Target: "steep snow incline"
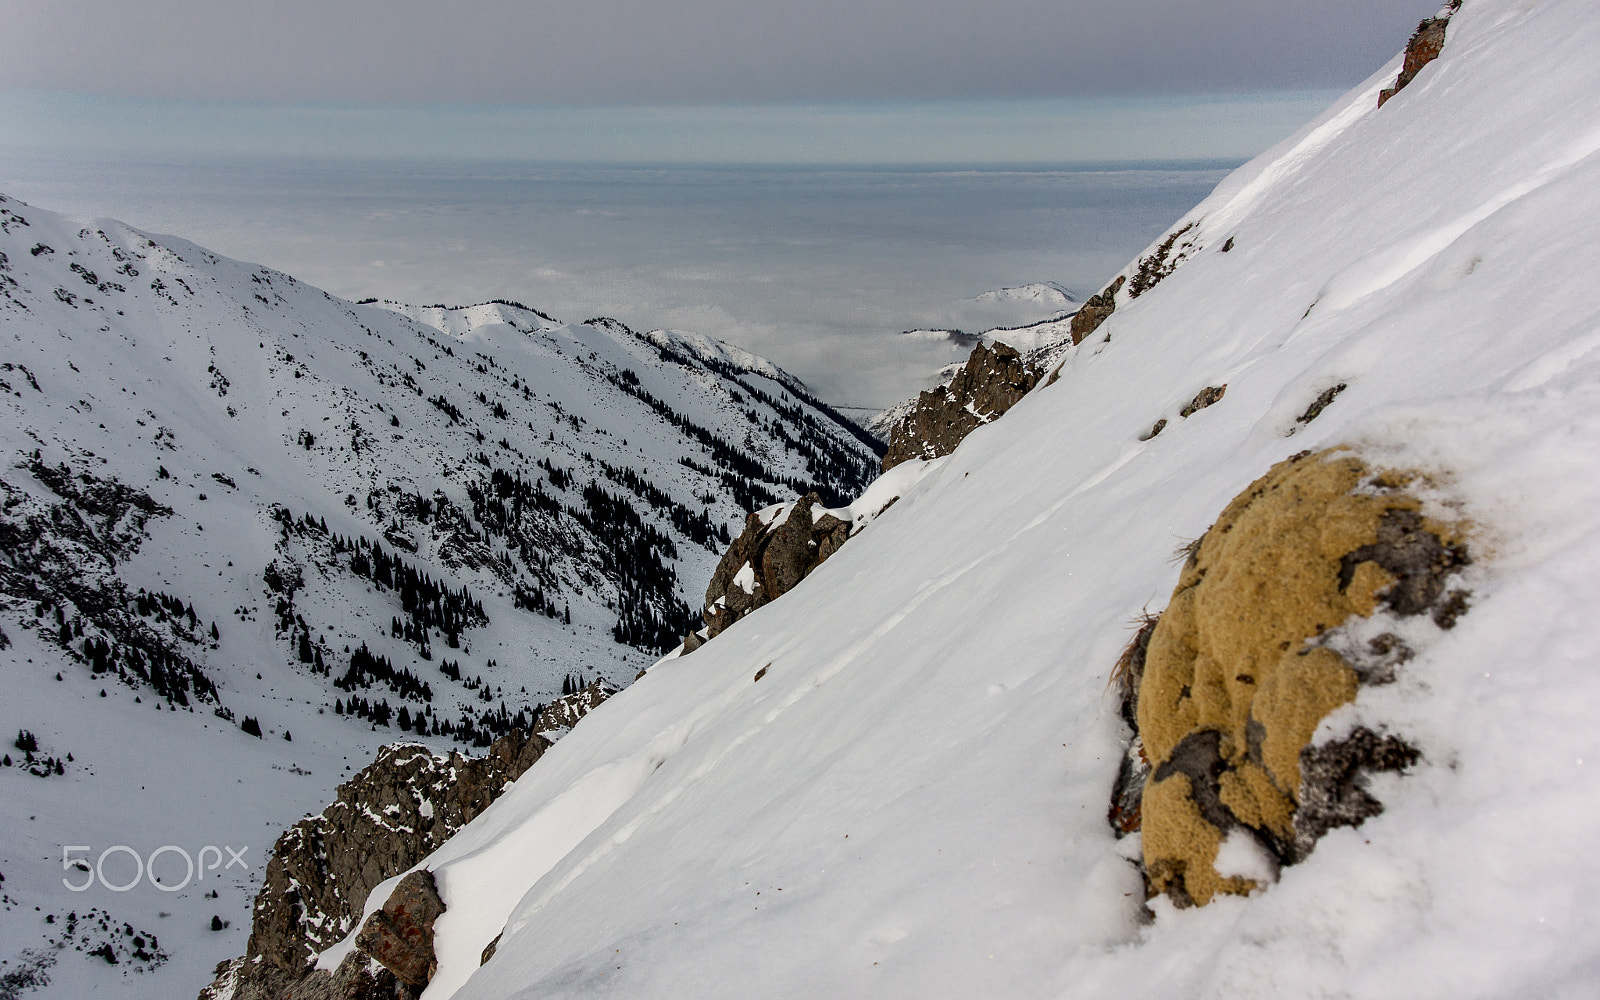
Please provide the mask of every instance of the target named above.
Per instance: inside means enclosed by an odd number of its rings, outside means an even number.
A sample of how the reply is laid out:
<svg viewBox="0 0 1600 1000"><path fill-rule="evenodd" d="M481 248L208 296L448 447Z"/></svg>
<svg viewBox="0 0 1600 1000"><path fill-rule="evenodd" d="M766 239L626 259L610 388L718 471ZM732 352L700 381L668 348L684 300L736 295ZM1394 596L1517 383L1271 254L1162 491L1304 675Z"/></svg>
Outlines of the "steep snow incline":
<svg viewBox="0 0 1600 1000"><path fill-rule="evenodd" d="M689 658L666 660L591 716L481 818L429 860L450 908L438 922L442 964L428 999L536 997L1430 997L1593 996L1600 966L1594 899L1600 898L1600 738L1593 723L1600 595L1600 285L1600 158L1590 154L1600 119L1600 24L1582 0L1466 0L1440 59L1379 112L1375 92L1399 61L1192 212L1188 259L1065 357L1060 377L984 428L789 595L745 619ZM1337 830L1265 892L1180 912L1156 900L1154 923L1140 924L1141 886L1104 819L1124 734L1106 680L1136 614L1163 606L1179 570L1173 552L1203 532L1230 499L1280 458L1346 442L1375 462L1431 469L1435 497L1478 525L1471 609L1384 687L1365 689L1324 731L1366 720L1408 735L1425 754L1411 774L1374 781L1388 811L1357 829ZM557 860L521 851L519 830L560 826L574 847ZM511 906L496 957L477 968L492 916ZM1228 385L1224 399L1184 420L1178 412L1203 387ZM1314 422L1296 421L1321 392L1349 386ZM1160 436L1139 440L1158 417L1170 420Z"/></svg>
<svg viewBox="0 0 1600 1000"><path fill-rule="evenodd" d="M24 749L10 747L19 729L37 737L37 755L63 761L62 774L0 766L0 963L61 940L67 914L95 905L141 932L116 938L124 953L98 976L84 958L65 956L49 972L58 996L117 986L129 995L193 995L217 960L243 951L250 878L280 830L329 799L343 772L365 763L379 744L422 735L438 747L483 745L560 691L566 675L602 676L621 686L675 644L694 619L719 553L750 511L820 486L837 501L865 486L878 463L858 432L815 403L799 383L763 359L688 335L639 335L616 323L565 325L506 302L456 309L348 304L288 276L108 221L82 223L0 197L0 734L20 765ZM144 857L165 844L247 846L249 867L171 896L145 882L124 893L61 886L63 845L127 846ZM156 935L172 961L149 975L124 975L158 963L131 958L125 938ZM119 884L137 873L128 854L112 855L106 877ZM214 913L234 925L212 933Z"/></svg>

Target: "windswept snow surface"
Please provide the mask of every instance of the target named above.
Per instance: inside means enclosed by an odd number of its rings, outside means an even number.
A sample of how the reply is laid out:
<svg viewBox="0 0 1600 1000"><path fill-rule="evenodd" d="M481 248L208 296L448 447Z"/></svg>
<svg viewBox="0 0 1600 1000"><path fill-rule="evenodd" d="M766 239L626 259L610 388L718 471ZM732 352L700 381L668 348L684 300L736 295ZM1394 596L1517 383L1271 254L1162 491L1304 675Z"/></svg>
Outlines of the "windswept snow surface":
<svg viewBox="0 0 1600 1000"><path fill-rule="evenodd" d="M1600 747L1597 607L1600 603L1600 249L1600 23L1582 0L1466 0L1441 58L1379 112L1375 93L1398 69L1398 59L1295 138L1248 166L1191 214L1199 249L1156 289L1120 307L1098 334L1067 355L1060 377L984 428L797 588L686 658L666 660L586 719L484 815L429 859L449 908L438 922L441 968L428 999L521 997L1588 997L1600 993ZM1407 735L1426 755L1412 774L1373 781L1388 810L1358 829L1337 830L1265 892L1182 912L1156 900L1154 922L1140 924L1141 885L1104 820L1124 734L1105 679L1140 609L1163 607L1179 569L1173 555L1254 478L1291 452L1350 443L1376 462L1432 470L1436 499L1476 523L1471 610L1404 667L1396 684L1367 689L1324 727L1328 736L1359 720ZM1185 420L1177 411L1203 387L1227 383L1225 399ZM1295 420L1321 391L1342 381L1350 387L1310 425ZM477 967L501 912L508 918L495 958ZM564 851L528 849L533 829ZM1138 440L1158 416L1171 422L1158 438Z"/></svg>

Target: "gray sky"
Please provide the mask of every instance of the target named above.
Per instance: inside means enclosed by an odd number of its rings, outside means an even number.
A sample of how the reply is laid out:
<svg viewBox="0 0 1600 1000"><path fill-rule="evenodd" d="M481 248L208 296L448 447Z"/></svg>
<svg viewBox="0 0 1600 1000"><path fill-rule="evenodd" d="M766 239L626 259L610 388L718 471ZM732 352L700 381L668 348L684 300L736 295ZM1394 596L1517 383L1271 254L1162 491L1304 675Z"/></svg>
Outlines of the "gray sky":
<svg viewBox="0 0 1600 1000"><path fill-rule="evenodd" d="M451 3L414 0L0 0L0 88L74 91L108 96L280 102L729 103L1076 96L1149 92L1198 93L1345 87L1359 81L1399 50L1416 21L1437 8L1439 0L787 0L461 0Z"/></svg>

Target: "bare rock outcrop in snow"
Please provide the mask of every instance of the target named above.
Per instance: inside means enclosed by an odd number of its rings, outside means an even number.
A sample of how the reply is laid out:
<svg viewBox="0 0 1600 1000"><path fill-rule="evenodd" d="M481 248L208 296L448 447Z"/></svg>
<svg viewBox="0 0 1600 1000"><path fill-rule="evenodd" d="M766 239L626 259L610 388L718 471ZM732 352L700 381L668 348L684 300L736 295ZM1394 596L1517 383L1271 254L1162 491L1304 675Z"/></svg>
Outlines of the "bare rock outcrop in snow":
<svg viewBox="0 0 1600 1000"><path fill-rule="evenodd" d="M291 995L291 990L330 989L333 979L358 981L358 963L332 977L311 968L318 954L345 938L360 917L371 892L382 883L412 867L488 807L552 745L546 735L565 731L616 691L601 679L550 704L541 712L531 734L514 731L493 742L483 757L432 754L423 744L394 744L381 749L375 761L337 789L337 800L320 814L304 818L278 839L256 902L248 953L218 975L239 980L239 997L275 998ZM393 965L377 949L389 939L364 927L357 947L393 972L400 981L421 985Z"/></svg>
<svg viewBox="0 0 1600 1000"><path fill-rule="evenodd" d="M882 461L885 472L908 459L931 459L950 454L969 433L1001 416L1038 383L1039 375L1014 348L998 342L991 347L980 343L951 383L921 393L913 409L891 430L889 447Z"/></svg>
<svg viewBox="0 0 1600 1000"><path fill-rule="evenodd" d="M433 945L433 925L445 909L431 873L424 869L409 874L401 880L381 909L368 918L357 937L357 948L370 956L402 982L413 987L426 986L437 967Z"/></svg>
<svg viewBox="0 0 1600 1000"><path fill-rule="evenodd" d="M1438 16L1425 19L1421 22L1407 45L1403 67L1393 86L1382 90L1379 95L1379 107L1412 82L1421 70L1440 55L1445 41L1448 21L1461 2L1456 0Z"/></svg>
<svg viewBox="0 0 1600 1000"><path fill-rule="evenodd" d="M1405 740L1364 727L1316 745L1313 738L1326 716L1354 699L1361 685L1388 683L1413 651L1399 633L1418 635L1405 621L1431 612L1435 627L1448 629L1465 606L1465 593L1450 589L1451 577L1469 561L1462 523L1435 520L1417 497L1418 475L1376 470L1347 450L1332 449L1285 459L1241 493L1193 546L1168 608L1138 633L1119 667L1138 738L1113 795L1112 822L1121 834L1138 828L1150 893L1165 893L1180 905L1203 905L1219 893L1247 893L1270 879L1277 866L1303 860L1326 830L1359 824L1382 810L1366 788L1366 773L1411 767L1420 756ZM1218 857L1235 836L1264 864L1248 872Z"/></svg>
<svg viewBox="0 0 1600 1000"><path fill-rule="evenodd" d="M714 637L736 621L789 591L844 544L852 530L851 524L823 510L817 494L808 494L786 511L774 507L750 514L743 532L736 538L720 561L707 590L704 616L707 638Z"/></svg>
<svg viewBox="0 0 1600 1000"><path fill-rule="evenodd" d="M744 529L721 558L707 589L702 615L705 626L685 636L678 655L688 655L742 618L791 591L834 554L945 460L911 460L902 463L876 480L848 506L826 509L814 492L791 503L774 505L750 514Z"/></svg>
<svg viewBox="0 0 1600 1000"><path fill-rule="evenodd" d="M1115 296L1126 281L1125 276L1119 276L1111 285L1088 299L1073 317L1071 328L1071 342L1077 345L1093 333L1116 309Z"/></svg>

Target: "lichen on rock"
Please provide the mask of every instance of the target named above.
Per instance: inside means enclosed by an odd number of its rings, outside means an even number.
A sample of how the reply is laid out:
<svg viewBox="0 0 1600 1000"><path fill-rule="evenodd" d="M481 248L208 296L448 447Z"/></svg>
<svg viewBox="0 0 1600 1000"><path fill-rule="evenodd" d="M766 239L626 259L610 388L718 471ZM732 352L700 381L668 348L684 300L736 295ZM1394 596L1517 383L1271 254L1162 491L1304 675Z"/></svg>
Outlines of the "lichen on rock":
<svg viewBox="0 0 1600 1000"><path fill-rule="evenodd" d="M1447 592L1448 578L1469 561L1461 524L1438 521L1415 495L1416 474L1377 472L1348 450L1333 449L1314 455L1303 453L1278 464L1232 501L1190 553L1170 602L1147 639L1136 689L1137 737L1150 769L1138 810L1145 872L1152 893L1164 892L1181 905L1207 903L1218 893L1245 893L1258 886L1253 879L1216 872L1217 852L1230 832L1247 832L1284 865L1302 860L1326 829L1359 823L1382 808L1365 790L1365 773L1409 767L1418 753L1400 738L1359 730L1340 744L1312 745L1314 734L1331 711L1354 700L1362 683L1379 683L1410 650L1377 641L1369 662L1353 663L1325 638L1345 622L1380 612L1407 617L1439 609L1465 602L1459 591Z"/></svg>

